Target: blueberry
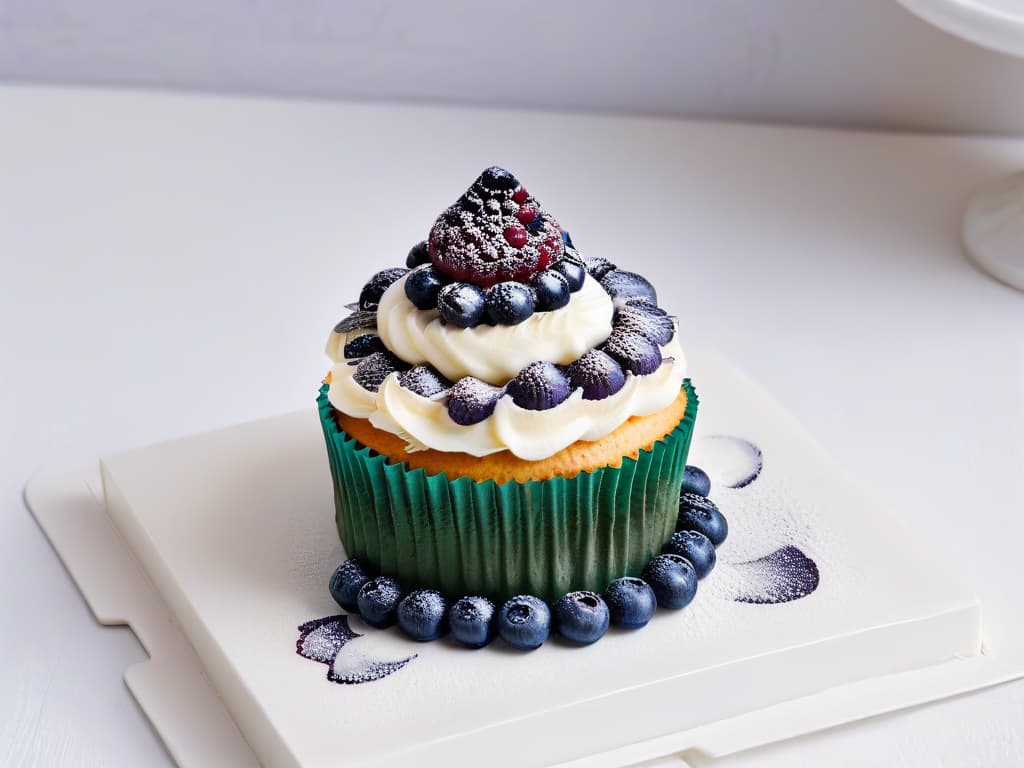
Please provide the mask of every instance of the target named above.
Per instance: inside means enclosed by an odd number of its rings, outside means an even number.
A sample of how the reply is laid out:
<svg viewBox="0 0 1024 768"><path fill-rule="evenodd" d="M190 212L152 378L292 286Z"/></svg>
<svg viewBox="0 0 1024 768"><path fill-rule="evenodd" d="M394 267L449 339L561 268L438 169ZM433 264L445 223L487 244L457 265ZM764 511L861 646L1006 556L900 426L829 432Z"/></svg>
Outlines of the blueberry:
<svg viewBox="0 0 1024 768"><path fill-rule="evenodd" d="M462 328L469 328L477 326L481 321L484 315L486 307L485 296L482 290L476 286L469 283L452 283L443 287L438 294L437 301L442 318L447 322Z"/></svg>
<svg viewBox="0 0 1024 768"><path fill-rule="evenodd" d="M353 376L354 380L365 389L376 392L387 376L394 372L407 369L408 365L388 351L371 353L360 361Z"/></svg>
<svg viewBox="0 0 1024 768"><path fill-rule="evenodd" d="M553 609L554 624L557 632L566 639L581 645L590 644L600 639L609 627L609 609L600 595L589 591L574 591L565 595L556 602Z"/></svg>
<svg viewBox="0 0 1024 768"><path fill-rule="evenodd" d="M452 384L429 364L421 364L399 374L399 382L401 386L424 397L431 397L450 388Z"/></svg>
<svg viewBox="0 0 1024 768"><path fill-rule="evenodd" d="M619 331L636 333L661 346L669 343L675 334L675 324L672 318L664 313L649 312L642 308L635 306L624 306L615 311L613 321L613 327Z"/></svg>
<svg viewBox="0 0 1024 768"><path fill-rule="evenodd" d="M397 615L397 609L403 595L402 588L394 578L379 576L367 582L359 591L357 601L359 611L366 623L378 628L385 628L395 623Z"/></svg>
<svg viewBox="0 0 1024 768"><path fill-rule="evenodd" d="M493 412L498 400L505 392L504 388L495 387L476 378L467 376L459 380L450 390L447 409L450 417L455 423L465 426L471 425L482 421L489 417Z"/></svg>
<svg viewBox="0 0 1024 768"><path fill-rule="evenodd" d="M540 212L537 212L533 219L526 225L526 229L529 233L534 234L540 230L544 224L545 218L544 214Z"/></svg>
<svg viewBox="0 0 1024 768"><path fill-rule="evenodd" d="M716 561L716 555L714 546L704 534L694 530L682 530L674 533L666 544L663 550L666 553L678 555L688 560L693 567L698 579L702 579L714 568Z"/></svg>
<svg viewBox="0 0 1024 768"><path fill-rule="evenodd" d="M532 283L536 292L536 305L538 311L551 311L559 309L567 305L571 297L571 291L568 281L564 275L554 270L544 270L532 278Z"/></svg>
<svg viewBox="0 0 1024 768"><path fill-rule="evenodd" d="M698 579L693 566L686 558L673 554L662 554L654 557L643 570L642 577L651 587L654 592L658 605L664 608L681 609L690 603L696 594Z"/></svg>
<svg viewBox="0 0 1024 768"><path fill-rule="evenodd" d="M559 368L552 363L544 361L539 361L530 364L520 371L506 386L506 390L517 406L530 410L544 410L555 407L567 399L570 393L570 386L566 377Z"/></svg>
<svg viewBox="0 0 1024 768"><path fill-rule="evenodd" d="M576 292L581 288L585 280L586 275L586 271L583 265L570 258L563 258L553 263L550 269L560 274L566 279L570 292Z"/></svg>
<svg viewBox="0 0 1024 768"><path fill-rule="evenodd" d="M570 248L574 248L574 246L569 232L563 229L562 232L563 245Z"/></svg>
<svg viewBox="0 0 1024 768"><path fill-rule="evenodd" d="M626 629L639 629L646 625L656 610L657 600L654 592L649 584L641 579L633 577L623 577L611 582L604 595L609 611L611 622Z"/></svg>
<svg viewBox="0 0 1024 768"><path fill-rule="evenodd" d="M700 468L694 465L687 465L685 468L681 488L681 492L692 493L705 497L709 496L711 484L709 476Z"/></svg>
<svg viewBox="0 0 1024 768"><path fill-rule="evenodd" d="M372 311L377 309L381 296L394 282L409 271L403 267L396 267L383 270L375 274L364 286L360 294L358 304L359 310Z"/></svg>
<svg viewBox="0 0 1024 768"><path fill-rule="evenodd" d="M406 266L411 269L421 265L430 263L430 259L427 240L418 243L411 248L407 256Z"/></svg>
<svg viewBox="0 0 1024 768"><path fill-rule="evenodd" d="M679 511L676 526L677 530L695 530L705 535L715 547L721 545L727 537L728 527L726 520L713 501L701 495L684 491L680 494Z"/></svg>
<svg viewBox="0 0 1024 768"><path fill-rule="evenodd" d="M448 618L452 636L460 643L471 648L481 648L492 640L495 633L495 626L492 620L495 612L495 606L488 598L479 596L467 596L459 599L450 609Z"/></svg>
<svg viewBox="0 0 1024 768"><path fill-rule="evenodd" d="M347 359L361 358L373 353L386 351L386 347L380 337L374 334L365 334L348 341L344 346L343 355Z"/></svg>
<svg viewBox="0 0 1024 768"><path fill-rule="evenodd" d="M610 396L621 390L625 383L625 376L619 363L606 353L597 348L588 352L568 366L566 373L571 389L582 388L584 400L600 400Z"/></svg>
<svg viewBox="0 0 1024 768"><path fill-rule="evenodd" d="M636 375L646 375L655 372L662 363L662 355L659 347L653 342L645 337L635 333L614 330L608 339L599 347L614 359L625 369Z"/></svg>
<svg viewBox="0 0 1024 768"><path fill-rule="evenodd" d="M602 286L617 304L624 304L627 300L637 298L647 298L657 305L657 296L653 285L643 277L635 273L616 269L606 273L600 280Z"/></svg>
<svg viewBox="0 0 1024 768"><path fill-rule="evenodd" d="M515 281L499 282L486 291L486 304L488 316L497 324L514 325L522 322L532 316L535 310L535 301L533 293L527 286Z"/></svg>
<svg viewBox="0 0 1024 768"><path fill-rule="evenodd" d="M418 641L428 641L437 639L447 631L446 620L447 602L439 591L426 589L413 591L400 601L397 610L397 619L399 627L411 638Z"/></svg>
<svg viewBox="0 0 1024 768"><path fill-rule="evenodd" d="M618 268L614 263L600 257L585 260L586 271L599 282L610 272Z"/></svg>
<svg viewBox="0 0 1024 768"><path fill-rule="evenodd" d="M357 597L363 586L369 581L370 577L360 563L355 559L349 559L338 566L332 575L329 584L329 589L332 596L339 605L348 612L353 613L358 611Z"/></svg>
<svg viewBox="0 0 1024 768"><path fill-rule="evenodd" d="M439 291L445 286L445 280L441 272L432 265L425 265L414 270L406 280L404 287L407 298L420 310L430 310L437 308Z"/></svg>
<svg viewBox="0 0 1024 768"><path fill-rule="evenodd" d="M498 632L504 641L514 648L521 650L533 650L541 646L549 635L551 622L551 611L545 602L534 596L520 595L508 600L498 612L497 623Z"/></svg>
<svg viewBox="0 0 1024 768"><path fill-rule="evenodd" d="M519 186L519 182L509 171L497 166L491 166L484 170L479 178L479 182L488 189L501 191L508 190L512 190Z"/></svg>

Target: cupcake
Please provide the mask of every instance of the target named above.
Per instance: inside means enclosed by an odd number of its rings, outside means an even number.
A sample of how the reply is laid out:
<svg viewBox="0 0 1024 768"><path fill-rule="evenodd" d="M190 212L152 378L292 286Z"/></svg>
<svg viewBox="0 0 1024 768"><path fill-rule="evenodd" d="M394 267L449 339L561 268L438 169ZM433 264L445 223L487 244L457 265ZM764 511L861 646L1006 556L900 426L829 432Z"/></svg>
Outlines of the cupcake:
<svg viewBox="0 0 1024 768"><path fill-rule="evenodd" d="M394 578L404 589L433 588L451 597L477 595L500 601L525 592L551 602L572 590L601 590L618 577L638 575L674 532L681 484L697 406L673 316L658 306L655 289L647 280L602 258L583 259L562 227L509 171L492 166L434 222L427 239L412 248L403 267L386 268L369 278L350 314L331 331L326 350L334 364L321 389L318 404L333 477L337 528L346 552L370 572Z"/></svg>

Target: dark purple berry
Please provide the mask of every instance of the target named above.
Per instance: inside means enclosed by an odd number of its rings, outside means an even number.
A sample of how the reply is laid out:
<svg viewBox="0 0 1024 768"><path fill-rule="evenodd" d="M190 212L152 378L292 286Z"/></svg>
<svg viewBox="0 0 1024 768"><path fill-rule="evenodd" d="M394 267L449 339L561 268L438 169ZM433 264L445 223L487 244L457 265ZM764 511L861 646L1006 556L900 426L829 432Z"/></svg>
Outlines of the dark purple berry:
<svg viewBox="0 0 1024 768"><path fill-rule="evenodd" d="M364 286L359 296L358 309L364 311L372 311L377 309L381 296L393 283L409 271L403 267L396 267L383 270L375 274Z"/></svg>
<svg viewBox="0 0 1024 768"><path fill-rule="evenodd" d="M415 268L406 280L404 287L407 298L420 310L430 310L437 308L439 291L444 287L446 281L441 272L432 265L427 265Z"/></svg>
<svg viewBox="0 0 1024 768"><path fill-rule="evenodd" d="M504 389L493 386L473 377L467 376L456 382L449 392L448 407L449 416L455 423L466 426L481 422L490 416L493 412L497 402L504 393Z"/></svg>
<svg viewBox="0 0 1024 768"><path fill-rule="evenodd" d="M626 370L636 375L646 375L655 372L662 363L662 356L659 347L652 341L638 334L614 331L600 348L613 358Z"/></svg>
<svg viewBox="0 0 1024 768"><path fill-rule="evenodd" d="M657 605L655 594L649 585L641 579L633 577L622 577L610 583L603 597L609 609L611 623L627 629L639 629L646 625L655 612Z"/></svg>
<svg viewBox="0 0 1024 768"><path fill-rule="evenodd" d="M518 282L508 281L496 284L487 290L486 295L487 314L493 322L506 325L514 325L522 322L532 316L535 310L535 301L533 293L530 288Z"/></svg>
<svg viewBox="0 0 1024 768"><path fill-rule="evenodd" d="M407 369L408 365L388 351L375 352L363 358L356 368L353 378L362 388L376 392L390 373Z"/></svg>
<svg viewBox="0 0 1024 768"><path fill-rule="evenodd" d="M519 186L519 182L509 171L497 166L491 166L484 170L479 178L479 182L487 189L500 191L513 190Z"/></svg>
<svg viewBox="0 0 1024 768"><path fill-rule="evenodd" d="M683 480L681 486L681 493L689 492L708 497L710 493L711 483L709 476L700 468L694 465L686 465L684 471Z"/></svg>
<svg viewBox="0 0 1024 768"><path fill-rule="evenodd" d="M471 648L480 648L489 643L493 637L496 630L494 621L495 607L493 603L485 597L477 596L467 596L460 599L450 608L448 618L452 637L460 643Z"/></svg>
<svg viewBox="0 0 1024 768"><path fill-rule="evenodd" d="M686 558L673 554L662 554L654 557L643 570L642 577L653 589L659 606L671 609L681 609L690 603L696 594L698 578L692 564Z"/></svg>
<svg viewBox="0 0 1024 768"><path fill-rule="evenodd" d="M676 526L677 530L691 530L700 532L708 538L715 547L723 543L728 536L728 523L714 502L708 498L695 493L683 492L680 494L679 511Z"/></svg>
<svg viewBox="0 0 1024 768"><path fill-rule="evenodd" d="M553 264L550 269L561 274L565 278L571 292L577 292L582 286L586 276L586 272L583 265L569 258L563 258Z"/></svg>
<svg viewBox="0 0 1024 768"><path fill-rule="evenodd" d="M346 359L362 358L372 353L386 351L386 347L380 337L374 334L365 334L348 341L344 346L343 354Z"/></svg>
<svg viewBox="0 0 1024 768"><path fill-rule="evenodd" d="M478 287L469 283L452 283L443 287L438 294L437 302L442 318L447 322L462 328L471 328L479 324L483 318L486 308L485 296L482 290Z"/></svg>
<svg viewBox="0 0 1024 768"><path fill-rule="evenodd" d="M586 259L585 264L587 272L598 281L602 280L608 273L618 268L614 263L600 257Z"/></svg>
<svg viewBox="0 0 1024 768"><path fill-rule="evenodd" d="M675 327L673 319L666 314L659 314L632 306L624 306L616 310L613 320L613 327L619 331L636 333L661 346L669 343L675 333Z"/></svg>
<svg viewBox="0 0 1024 768"><path fill-rule="evenodd" d="M339 565L332 575L329 584L329 591L337 603L348 612L353 613L358 611L357 597L360 590L370 579L369 575L361 564L355 559L349 559Z"/></svg>
<svg viewBox="0 0 1024 768"><path fill-rule="evenodd" d="M447 602L441 593L436 590L427 589L413 591L400 601L397 610L397 622L404 633L414 640L424 642L437 639L447 631Z"/></svg>
<svg viewBox="0 0 1024 768"><path fill-rule="evenodd" d="M701 532L694 530L684 530L673 533L662 552L677 555L685 558L692 564L698 579L704 578L714 567L717 559L713 543Z"/></svg>
<svg viewBox="0 0 1024 768"><path fill-rule="evenodd" d="M503 640L511 646L520 650L535 650L548 638L551 622L551 613L547 604L535 596L519 595L506 602L499 610L496 622L498 631Z"/></svg>
<svg viewBox="0 0 1024 768"><path fill-rule="evenodd" d="M424 264L430 263L430 259L428 249L428 243L424 240L412 247L407 255L406 266L411 269Z"/></svg>
<svg viewBox="0 0 1024 768"><path fill-rule="evenodd" d="M551 362L539 361L530 364L520 371L506 386L506 391L517 405L527 410L544 410L555 407L567 399L570 393L569 383L562 371Z"/></svg>
<svg viewBox="0 0 1024 768"><path fill-rule="evenodd" d="M571 642L581 645L591 644L601 638L608 629L610 619L608 606L600 595L590 591L574 591L565 595L554 604L552 612L556 631L563 637Z"/></svg>
<svg viewBox="0 0 1024 768"><path fill-rule="evenodd" d="M403 596L403 588L394 578L379 576L365 583L358 594L357 603L360 613L365 621L373 627L385 628L394 624L397 617L397 608Z"/></svg>
<svg viewBox="0 0 1024 768"><path fill-rule="evenodd" d="M600 280L602 287L612 298L617 305L625 304L628 299L647 298L657 305L657 294L652 284L640 275L631 272L615 269L606 273Z"/></svg>
<svg viewBox="0 0 1024 768"><path fill-rule="evenodd" d="M625 383L625 376L619 363L603 351L594 348L568 366L566 373L571 389L582 388L584 400L600 400L610 396L621 390Z"/></svg>
<svg viewBox="0 0 1024 768"><path fill-rule="evenodd" d="M567 305L571 297L571 291L568 281L564 275L557 271L551 270L546 270L534 276L531 281L536 293L536 306L538 311L551 311L559 309Z"/></svg>
<svg viewBox="0 0 1024 768"><path fill-rule="evenodd" d="M448 389L453 385L429 364L421 364L399 374L399 382L401 386L424 397L431 397Z"/></svg>

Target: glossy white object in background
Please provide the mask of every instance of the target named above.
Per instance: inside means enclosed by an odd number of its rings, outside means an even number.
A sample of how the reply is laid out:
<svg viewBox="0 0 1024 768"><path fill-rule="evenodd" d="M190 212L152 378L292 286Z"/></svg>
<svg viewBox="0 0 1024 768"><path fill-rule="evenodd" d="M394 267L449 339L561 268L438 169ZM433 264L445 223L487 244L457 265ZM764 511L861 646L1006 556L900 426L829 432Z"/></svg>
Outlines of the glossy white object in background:
<svg viewBox="0 0 1024 768"><path fill-rule="evenodd" d="M963 232L964 246L972 260L983 270L1007 284L1024 291L1024 171L986 186L974 195L964 214ZM946 31L982 46L1014 56L1024 57L1024 5L1018 0L899 0L910 10Z"/></svg>

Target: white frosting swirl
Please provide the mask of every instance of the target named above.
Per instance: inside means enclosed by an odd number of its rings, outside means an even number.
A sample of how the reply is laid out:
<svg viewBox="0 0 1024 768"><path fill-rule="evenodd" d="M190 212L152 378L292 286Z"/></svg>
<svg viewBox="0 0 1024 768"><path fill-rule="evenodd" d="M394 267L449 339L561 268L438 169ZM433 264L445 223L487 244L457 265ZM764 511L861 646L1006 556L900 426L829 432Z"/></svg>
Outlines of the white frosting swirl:
<svg viewBox="0 0 1024 768"><path fill-rule="evenodd" d="M612 432L633 415L646 415L665 408L677 397L686 373L686 363L682 349L675 334L662 351L665 361L654 373L644 376L626 375L626 385L616 394L599 401L583 400L581 389L575 390L567 400L552 409L534 412L517 406L508 395L500 398L491 417L474 425L462 426L451 420L442 396L428 399L400 386L397 372L387 377L377 392L369 392L352 379L356 367L341 359L333 366L328 396L335 408L352 416L368 419L377 428L397 435L408 443L407 451L430 449L482 456L506 450L525 460L539 460L552 455L579 440L595 441Z"/></svg>
<svg viewBox="0 0 1024 768"><path fill-rule="evenodd" d="M609 296L592 277L587 276L582 287L572 295L569 303L558 311L538 312L517 325L485 325L464 329L443 324L437 310L425 311L417 309L407 298L404 289L406 276L393 283L382 296L377 313L377 330L388 349L409 364L429 363L453 382L468 375L501 387L530 363L541 359L565 366L608 338L612 329L613 304Z"/></svg>

